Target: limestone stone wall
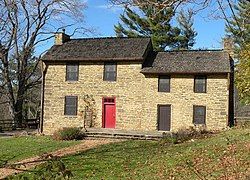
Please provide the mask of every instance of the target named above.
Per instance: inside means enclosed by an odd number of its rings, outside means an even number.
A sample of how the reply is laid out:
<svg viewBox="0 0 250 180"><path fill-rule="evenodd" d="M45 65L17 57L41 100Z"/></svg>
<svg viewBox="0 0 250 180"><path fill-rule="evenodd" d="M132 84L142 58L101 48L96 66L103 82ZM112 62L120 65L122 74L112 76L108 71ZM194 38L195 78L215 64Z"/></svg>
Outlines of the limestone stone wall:
<svg viewBox="0 0 250 180"><path fill-rule="evenodd" d="M146 76L140 73L141 67L141 63L137 62L133 63L118 62L117 67L117 81L113 82L103 81L103 73L104 63L80 63L79 68L79 81L75 82L69 82L65 81L66 71L66 64L49 64L45 78L44 117L44 134L50 134L61 127L83 127L84 121L85 102L84 99L85 95L93 96L95 103L96 118L94 123L94 127L102 127L102 97L116 97L116 129L123 129L134 130L157 131L157 104L171 104L171 129L172 131L185 127L193 126L193 105L202 105L206 106L206 124L208 129L219 129L227 127L228 113L228 84L227 75L210 75L207 79L207 93L193 93L194 76L190 75L171 75L171 86L170 93L162 92L158 92L158 80L157 76ZM64 116L64 98L69 95L74 95L78 96L78 112L77 116Z"/></svg>

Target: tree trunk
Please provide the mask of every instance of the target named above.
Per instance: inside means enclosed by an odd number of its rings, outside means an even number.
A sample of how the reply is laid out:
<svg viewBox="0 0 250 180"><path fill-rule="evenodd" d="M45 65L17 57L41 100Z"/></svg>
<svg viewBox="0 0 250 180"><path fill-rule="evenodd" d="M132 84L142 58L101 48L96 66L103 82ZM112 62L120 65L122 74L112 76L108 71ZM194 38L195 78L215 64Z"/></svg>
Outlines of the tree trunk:
<svg viewBox="0 0 250 180"><path fill-rule="evenodd" d="M23 123L23 106L25 99L25 95L26 91L25 87L26 83L24 74L26 73L22 70L20 74L19 72L19 78L18 76L19 81L18 88L17 96L15 106L15 122L16 122L18 127L22 127Z"/></svg>
<svg viewBox="0 0 250 180"><path fill-rule="evenodd" d="M22 127L23 121L23 99L19 99L19 101L18 99L15 105L14 120L17 126L18 127Z"/></svg>

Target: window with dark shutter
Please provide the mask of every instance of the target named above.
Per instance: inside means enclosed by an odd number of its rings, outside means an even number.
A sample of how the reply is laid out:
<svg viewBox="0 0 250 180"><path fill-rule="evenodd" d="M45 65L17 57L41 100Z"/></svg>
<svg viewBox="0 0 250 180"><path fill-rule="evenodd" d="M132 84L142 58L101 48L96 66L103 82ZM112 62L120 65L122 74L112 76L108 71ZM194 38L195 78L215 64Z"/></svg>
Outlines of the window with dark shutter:
<svg viewBox="0 0 250 180"><path fill-rule="evenodd" d="M79 64L77 63L72 64L71 62L71 64L67 64L66 67L66 81L78 81L79 69Z"/></svg>
<svg viewBox="0 0 250 180"><path fill-rule="evenodd" d="M64 114L67 115L77 115L77 103L78 99L77 96L66 96L65 99L65 109Z"/></svg>
<svg viewBox="0 0 250 180"><path fill-rule="evenodd" d="M206 93L207 83L207 77L205 76L196 76L194 80L194 92L197 93Z"/></svg>
<svg viewBox="0 0 250 180"><path fill-rule="evenodd" d="M170 92L170 77L168 76L159 76L158 81L158 91L161 92Z"/></svg>
<svg viewBox="0 0 250 180"><path fill-rule="evenodd" d="M117 64L113 62L105 62L104 67L104 81L116 81L117 71Z"/></svg>
<svg viewBox="0 0 250 180"><path fill-rule="evenodd" d="M206 113L206 107L204 106L193 106L193 114L194 112L193 119L193 123L199 125L197 124L205 125Z"/></svg>

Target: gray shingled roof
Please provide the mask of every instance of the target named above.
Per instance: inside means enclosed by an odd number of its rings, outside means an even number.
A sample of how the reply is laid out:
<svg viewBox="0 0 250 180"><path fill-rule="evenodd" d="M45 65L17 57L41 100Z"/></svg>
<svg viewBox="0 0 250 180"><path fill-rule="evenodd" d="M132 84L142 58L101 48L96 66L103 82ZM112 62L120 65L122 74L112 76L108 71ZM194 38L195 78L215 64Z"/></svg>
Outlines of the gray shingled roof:
<svg viewBox="0 0 250 180"><path fill-rule="evenodd" d="M73 39L67 42L62 45L55 45L41 58L45 61L60 61L81 60L81 61L88 60L99 60L97 61L104 60L143 60L148 46L150 42L150 38L86 38L82 39Z"/></svg>
<svg viewBox="0 0 250 180"><path fill-rule="evenodd" d="M149 58L143 65L142 73L157 74L180 73L186 73L184 74L191 73L226 73L231 72L230 63L230 59L229 54L221 50L210 50L212 51L206 50L198 50L196 51L178 51L160 52Z"/></svg>

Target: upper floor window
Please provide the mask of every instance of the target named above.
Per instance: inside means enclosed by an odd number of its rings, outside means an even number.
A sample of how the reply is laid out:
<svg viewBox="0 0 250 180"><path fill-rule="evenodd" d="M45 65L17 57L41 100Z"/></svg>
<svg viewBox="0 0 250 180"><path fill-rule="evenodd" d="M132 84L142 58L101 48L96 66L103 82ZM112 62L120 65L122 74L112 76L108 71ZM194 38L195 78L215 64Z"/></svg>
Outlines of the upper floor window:
<svg viewBox="0 0 250 180"><path fill-rule="evenodd" d="M116 81L117 73L117 64L114 62L105 62L104 65L104 81Z"/></svg>
<svg viewBox="0 0 250 180"><path fill-rule="evenodd" d="M65 107L64 114L67 115L77 115L77 105L78 97L76 96L65 96Z"/></svg>
<svg viewBox="0 0 250 180"><path fill-rule="evenodd" d="M67 64L66 67L66 81L78 81L79 71L79 64L77 63L69 63L71 64Z"/></svg>
<svg viewBox="0 0 250 180"><path fill-rule="evenodd" d="M170 92L170 77L168 76L159 76L158 81L158 91L161 92Z"/></svg>
<svg viewBox="0 0 250 180"><path fill-rule="evenodd" d="M193 114L194 112L193 119L193 123L199 125L197 124L205 125L206 113L206 106L193 106Z"/></svg>
<svg viewBox="0 0 250 180"><path fill-rule="evenodd" d="M194 92L197 93L206 93L207 89L206 91L207 87L207 77L205 76L195 76L194 83Z"/></svg>

